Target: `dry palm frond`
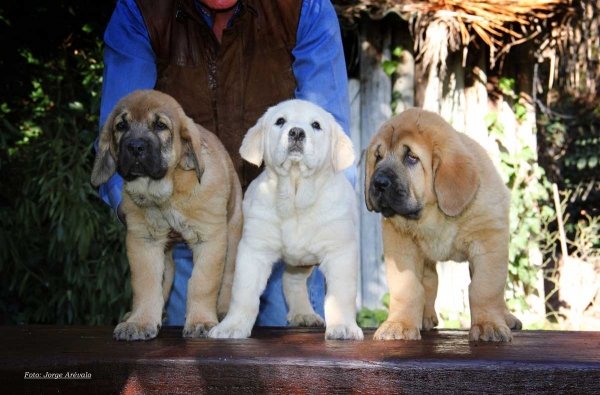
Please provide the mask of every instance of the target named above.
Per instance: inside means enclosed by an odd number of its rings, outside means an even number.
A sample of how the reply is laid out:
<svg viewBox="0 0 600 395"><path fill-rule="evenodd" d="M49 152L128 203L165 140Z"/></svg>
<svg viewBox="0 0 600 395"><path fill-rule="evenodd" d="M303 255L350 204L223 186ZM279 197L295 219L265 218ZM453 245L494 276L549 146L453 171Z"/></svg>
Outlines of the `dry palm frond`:
<svg viewBox="0 0 600 395"><path fill-rule="evenodd" d="M440 65L443 72L445 57L440 56L449 51L456 51L462 46L466 47L471 39L471 31L490 47L490 62L493 66L500 56L508 51L511 46L521 43L540 34L540 22L551 17L557 6L568 3L568 0L434 0L425 1L405 0L334 0L338 14L343 17L357 18L361 12L367 12L372 18L380 18L391 12L397 13L405 19L412 21L412 30L416 48L425 65ZM445 36L439 32L446 32Z"/></svg>
<svg viewBox="0 0 600 395"><path fill-rule="evenodd" d="M549 33L540 40L539 50L542 56L550 60L551 69L548 78L548 89L553 88L589 103L596 103L598 98L600 79L600 6L598 0L582 0L571 5L565 12L555 16L549 22ZM552 105L552 96L550 94L548 105Z"/></svg>

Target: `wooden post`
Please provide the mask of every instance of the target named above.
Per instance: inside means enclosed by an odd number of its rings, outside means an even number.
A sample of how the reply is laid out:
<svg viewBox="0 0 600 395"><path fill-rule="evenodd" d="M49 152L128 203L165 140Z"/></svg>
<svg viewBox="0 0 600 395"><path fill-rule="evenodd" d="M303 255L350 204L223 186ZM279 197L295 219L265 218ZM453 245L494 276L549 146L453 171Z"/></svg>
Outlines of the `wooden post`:
<svg viewBox="0 0 600 395"><path fill-rule="evenodd" d="M466 113L465 96L464 68L462 65L462 51L451 53L446 61L447 67L446 73L444 78L440 100L440 115L454 127L457 131L462 132L466 131L465 117Z"/></svg>
<svg viewBox="0 0 600 395"><path fill-rule="evenodd" d="M402 51L394 76L392 92L393 97L397 97L395 108L392 109L396 115L407 109L415 106L415 63L414 54L412 50L414 43L409 31L408 26L409 25L400 20L394 23L393 27L392 48L401 47Z"/></svg>
<svg viewBox="0 0 600 395"><path fill-rule="evenodd" d="M360 114L361 110L360 83L359 79L349 79L348 87L350 103L350 112L351 116L350 123L350 130L351 138L354 148L356 158L357 172L357 178L355 186L356 199L358 212L360 213L362 208L365 204L362 189L363 182L361 178L361 165L364 161L361 161L361 133ZM362 306L362 275L359 269L358 284L358 290L356 304L359 311ZM357 228L358 240L361 241L361 230L360 221L361 217L359 214ZM360 251L363 249L359 241L359 268L362 267Z"/></svg>
<svg viewBox="0 0 600 395"><path fill-rule="evenodd" d="M498 149L496 144L490 144L489 135L485 119L486 115L490 112L488 103L487 84L487 69L486 62L487 58L485 50L478 50L474 48L469 48L468 63L465 78L465 103L466 108L465 115L465 133L479 143L489 152L497 153Z"/></svg>
<svg viewBox="0 0 600 395"><path fill-rule="evenodd" d="M390 118L392 112L390 106L392 88L390 77L384 72L381 61L390 59L390 49L391 35L389 27L381 21L377 22L362 18L360 36L361 44L360 67L361 117L361 154L369 145L371 138L382 124ZM362 305L369 308L377 308L382 306L381 298L387 291L387 286L383 261L383 251L381 231L381 215L368 212L364 202L364 157L361 161L359 182L361 199L360 221L361 225L361 253Z"/></svg>

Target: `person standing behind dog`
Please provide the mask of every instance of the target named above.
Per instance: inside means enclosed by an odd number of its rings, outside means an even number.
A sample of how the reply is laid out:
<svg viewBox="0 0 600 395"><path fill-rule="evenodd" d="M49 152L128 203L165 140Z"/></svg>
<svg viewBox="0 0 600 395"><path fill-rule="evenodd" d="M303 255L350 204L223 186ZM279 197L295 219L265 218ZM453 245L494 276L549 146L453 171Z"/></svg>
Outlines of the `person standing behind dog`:
<svg viewBox="0 0 600 395"><path fill-rule="evenodd" d="M220 138L231 157L244 189L262 170L242 161L239 151L244 134L268 108L286 99L297 98L313 102L331 113L348 135L350 119L346 69L337 17L330 0L119 0L105 32L105 60L100 117L100 127L119 99L135 89L156 89L172 95L182 106L186 114ZM174 284L166 307L168 318L164 325L183 325L184 321L188 282L193 268L191 252L181 243L174 248L176 267ZM263 326L285 326L287 311L281 285L281 278L285 265L280 262L275 265L267 287L261 298L260 314L255 324ZM123 223L127 222L120 211L122 179L116 174L99 191L103 200L113 208ZM323 275L316 269L308 279L309 297L316 312L322 316L325 287ZM354 186L357 171L353 165L345 174Z"/></svg>

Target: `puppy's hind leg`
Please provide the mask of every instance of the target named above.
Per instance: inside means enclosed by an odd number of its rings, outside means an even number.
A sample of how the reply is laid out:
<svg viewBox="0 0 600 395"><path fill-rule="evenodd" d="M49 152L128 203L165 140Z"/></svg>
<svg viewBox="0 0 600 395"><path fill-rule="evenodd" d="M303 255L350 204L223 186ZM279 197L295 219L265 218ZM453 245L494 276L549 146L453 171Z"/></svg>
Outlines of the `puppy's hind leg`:
<svg viewBox="0 0 600 395"><path fill-rule="evenodd" d="M228 223L227 238L227 252L223 276L217 303L217 314L219 321L222 321L228 311L231 299L231 292L232 286L238 247L241 237L243 222L243 218L241 208L236 208ZM240 197L241 195L241 187L238 186Z"/></svg>
<svg viewBox="0 0 600 395"><path fill-rule="evenodd" d="M522 322L515 316L511 313L510 312L506 306L504 312L504 313L507 326L512 330L521 330L522 328Z"/></svg>
<svg viewBox="0 0 600 395"><path fill-rule="evenodd" d="M287 265L282 278L282 287L286 302L289 308L289 312L286 318L291 326L320 327L324 326L324 321L314 310L310 302L307 289L307 279L313 270L314 266L296 267Z"/></svg>
<svg viewBox="0 0 600 395"><path fill-rule="evenodd" d="M165 253L164 265L165 265L162 284L164 303L165 301L165 307L168 300L173 283L175 271L175 265L172 253L172 250L166 250ZM162 323L168 319L168 316L165 308L163 308L162 317Z"/></svg>
<svg viewBox="0 0 600 395"><path fill-rule="evenodd" d="M504 297L504 292L508 270L508 248L505 247L479 255L473 258L472 265L472 279L469 289L469 299L471 314L471 328L469 334L469 341L495 341L508 342L512 341L512 335L505 316L506 308ZM498 241L494 240L498 246L507 246L509 242L505 239Z"/></svg>
<svg viewBox="0 0 600 395"><path fill-rule="evenodd" d="M438 320L435 308L435 301L437 296L438 284L438 277L436 267L436 262L432 261L426 261L424 267L424 272L422 282L425 293L425 302L422 327L423 330L430 330L438 325Z"/></svg>

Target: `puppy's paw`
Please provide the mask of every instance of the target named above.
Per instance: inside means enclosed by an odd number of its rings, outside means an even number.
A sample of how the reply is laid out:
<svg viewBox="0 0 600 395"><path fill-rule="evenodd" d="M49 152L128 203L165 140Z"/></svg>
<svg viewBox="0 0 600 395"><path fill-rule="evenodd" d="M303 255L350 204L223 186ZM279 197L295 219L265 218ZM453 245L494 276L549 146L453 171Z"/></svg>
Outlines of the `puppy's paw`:
<svg viewBox="0 0 600 395"><path fill-rule="evenodd" d="M113 338L117 340L125 340L129 341L138 340L148 340L152 339L156 337L160 328L160 324L141 324L130 322L121 322L115 329L113 334Z"/></svg>
<svg viewBox="0 0 600 395"><path fill-rule="evenodd" d="M183 338L204 338L208 337L208 332L218 324L215 322L209 322L207 323L200 323L196 324L186 323L183 329Z"/></svg>
<svg viewBox="0 0 600 395"><path fill-rule="evenodd" d="M329 326L326 328L325 337L326 340L363 340L364 336L361 328L354 324L349 325L341 325Z"/></svg>
<svg viewBox="0 0 600 395"><path fill-rule="evenodd" d="M510 330L507 325L488 322L482 322L477 324L473 324L469 332L469 341L491 341L508 342L512 341L512 335Z"/></svg>
<svg viewBox="0 0 600 395"><path fill-rule="evenodd" d="M163 323L168 319L168 315L166 310L164 309L163 308L161 322ZM133 312L129 311L123 317L121 321L121 322L125 322L131 317L132 313Z"/></svg>
<svg viewBox="0 0 600 395"><path fill-rule="evenodd" d="M419 329L416 327L412 327L401 324L403 323L386 321L380 326L374 335L373 340L420 340L421 338Z"/></svg>
<svg viewBox="0 0 600 395"><path fill-rule="evenodd" d="M246 325L240 322L236 323L226 319L223 322L211 329L207 337L213 338L228 339L226 338L237 339L244 339L250 337L251 333L252 325Z"/></svg>
<svg viewBox="0 0 600 395"><path fill-rule="evenodd" d="M317 314L290 314L286 318L288 322L291 326L310 327L321 327L325 326L324 320Z"/></svg>
<svg viewBox="0 0 600 395"><path fill-rule="evenodd" d="M439 324L438 319L436 314L434 312L434 315L430 316L424 316L423 318L422 329L427 331L432 329L438 325Z"/></svg>
<svg viewBox="0 0 600 395"><path fill-rule="evenodd" d="M505 314L505 320L508 327L513 330L521 330L522 328L522 323L517 317L512 314L508 312L506 313Z"/></svg>

